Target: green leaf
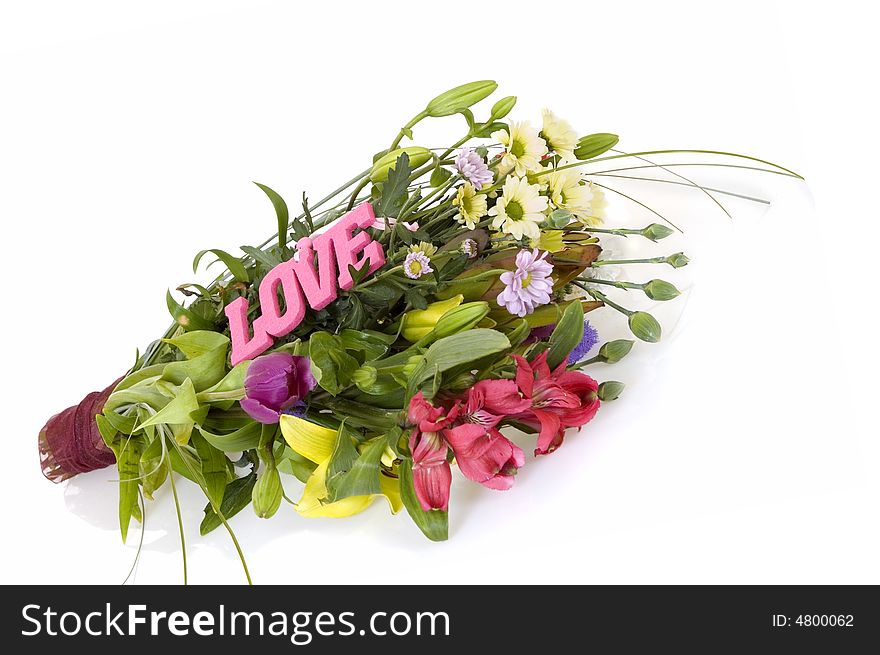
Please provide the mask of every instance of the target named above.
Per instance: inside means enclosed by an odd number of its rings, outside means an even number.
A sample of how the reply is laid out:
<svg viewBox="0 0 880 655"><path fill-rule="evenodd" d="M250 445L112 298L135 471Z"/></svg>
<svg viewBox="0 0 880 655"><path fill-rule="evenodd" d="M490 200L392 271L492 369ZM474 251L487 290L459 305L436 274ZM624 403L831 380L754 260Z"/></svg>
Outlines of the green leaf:
<svg viewBox="0 0 880 655"><path fill-rule="evenodd" d="M654 343L660 341L661 337L661 326L653 316L646 312L639 311L631 314L628 321L630 329L635 336L640 339L647 342Z"/></svg>
<svg viewBox="0 0 880 655"><path fill-rule="evenodd" d="M430 377L434 376L437 369L441 373L460 365L476 361L487 356L507 351L510 347L510 342L504 334L495 330L483 328L477 328L448 336L438 340L429 347L425 354L425 369L421 374L418 384Z"/></svg>
<svg viewBox="0 0 880 655"><path fill-rule="evenodd" d="M231 340L226 336L218 332L207 330L197 331L187 332L174 338L162 339L163 342L170 344L182 351L187 358L193 358L229 344Z"/></svg>
<svg viewBox="0 0 880 655"><path fill-rule="evenodd" d="M241 250L251 256L254 260L270 270L282 263L282 260L274 255L254 247L245 245L240 247Z"/></svg>
<svg viewBox="0 0 880 655"><path fill-rule="evenodd" d="M380 332L369 330L360 330L344 329L337 335L342 345L346 350L363 352L365 357L365 361L369 361L377 359L382 356L387 352L389 347L397 338L393 335L388 335Z"/></svg>
<svg viewBox="0 0 880 655"><path fill-rule="evenodd" d="M204 330L213 331L215 326L213 322L186 308L176 301L169 290L166 295L166 305L175 322L182 327L185 331L198 330Z"/></svg>
<svg viewBox="0 0 880 655"><path fill-rule="evenodd" d="M280 506L282 500L283 492L279 473L274 465L265 469L259 475L255 484L252 490L252 501L254 510L257 516L261 518L270 518L276 513Z"/></svg>
<svg viewBox="0 0 880 655"><path fill-rule="evenodd" d="M379 481L380 471L380 462L386 448L386 438L382 436L372 440L349 469L336 475L331 479L328 475L327 486L331 502L352 496L379 494L381 490Z"/></svg>
<svg viewBox="0 0 880 655"><path fill-rule="evenodd" d="M497 88L497 83L490 80L483 80L469 83L455 87L433 98L426 107L425 112L428 116L435 117L448 116L459 112L463 109L470 107L492 94Z"/></svg>
<svg viewBox="0 0 880 655"><path fill-rule="evenodd" d="M334 478L342 475L351 470L358 457L358 453L353 444L346 427L344 420L337 430L336 439L328 467L326 481L328 489L334 484Z"/></svg>
<svg viewBox="0 0 880 655"><path fill-rule="evenodd" d="M561 318L554 329L549 339L549 348L547 362L551 369L561 364L582 339L584 332L584 316L582 304L578 302L571 302L566 306Z"/></svg>
<svg viewBox="0 0 880 655"><path fill-rule="evenodd" d="M268 196L272 203L276 213L278 230L278 245L283 250L286 245L287 235L289 224L289 211L286 203L280 195L267 186L255 182L256 185Z"/></svg>
<svg viewBox="0 0 880 655"><path fill-rule="evenodd" d="M442 186L452 175L451 171L439 166L433 170L429 182L432 188L436 188Z"/></svg>
<svg viewBox="0 0 880 655"><path fill-rule="evenodd" d="M621 394L625 387L624 383L617 381L606 381L599 385L597 394L600 400L604 402L616 400Z"/></svg>
<svg viewBox="0 0 880 655"><path fill-rule="evenodd" d="M409 156L405 151L397 159L393 167L388 172L387 179L383 184L380 197L375 206L377 216L396 217L403 205L407 196L409 182L409 178L412 173Z"/></svg>
<svg viewBox="0 0 880 655"><path fill-rule="evenodd" d="M144 448L140 460L140 469L142 489L145 497L152 500L154 492L166 481L169 470L167 455L163 448L164 439L154 437L148 446Z"/></svg>
<svg viewBox="0 0 880 655"><path fill-rule="evenodd" d="M419 310L427 309L428 303L422 291L417 288L413 288L406 291L404 295L406 302L413 308Z"/></svg>
<svg viewBox="0 0 880 655"><path fill-rule="evenodd" d="M219 347L184 361L171 362L165 366L161 379L179 386L185 380L190 379L196 391L202 391L220 382L226 376L226 365L228 346L228 338Z"/></svg>
<svg viewBox="0 0 880 655"><path fill-rule="evenodd" d="M181 385L175 397L164 407L146 421L140 424L141 428L152 425L167 424L185 424L194 422L194 415L200 408L192 382L187 378Z"/></svg>
<svg viewBox="0 0 880 655"><path fill-rule="evenodd" d="M216 249L207 249L199 252L195 257L193 263L193 272L196 273L201 259L205 254L211 253L218 257L218 261L222 261L227 267L229 271L237 281L245 283L251 282L249 276L243 264L239 258L233 256L224 250Z"/></svg>
<svg viewBox="0 0 880 655"><path fill-rule="evenodd" d="M252 472L246 476L233 480L226 487L220 507L220 511L227 520L231 518L252 502L252 491L256 482L256 474ZM220 526L222 522L209 503L204 510L205 515L200 526L200 534L203 536Z"/></svg>
<svg viewBox="0 0 880 655"><path fill-rule="evenodd" d="M574 153L578 160L588 160L597 157L612 148L618 143L619 139L618 135L607 133L597 133L582 137L579 141Z"/></svg>
<svg viewBox="0 0 880 655"><path fill-rule="evenodd" d="M201 469L208 497L217 505L221 504L229 476L227 459L223 452L213 446L202 436L195 431L191 437L191 443L195 448L201 462Z"/></svg>
<svg viewBox="0 0 880 655"><path fill-rule="evenodd" d="M302 482L306 483L318 465L292 450L291 448L285 447L280 456L277 457L277 467L280 472L292 475Z"/></svg>
<svg viewBox="0 0 880 655"><path fill-rule="evenodd" d="M419 503L413 484L412 459L404 459L399 468L401 497L409 515L422 532L432 541L444 541L448 539L448 512L437 510L424 511Z"/></svg>
<svg viewBox="0 0 880 655"><path fill-rule="evenodd" d="M314 332L309 339L309 355L311 362L311 370L318 384L332 395L336 395L350 384L351 376L360 365L356 359L347 353L338 338L326 332Z"/></svg>
<svg viewBox="0 0 880 655"><path fill-rule="evenodd" d="M140 462L142 447L140 440L133 438L127 438L116 451L117 465L119 476L119 517L121 533L123 544L126 540L131 518L140 516L140 511L138 503L138 493L140 473Z"/></svg>
<svg viewBox="0 0 880 655"><path fill-rule="evenodd" d="M205 429L202 425L199 429L200 434L215 448L224 452L233 452L244 451L256 448L259 444L261 433L261 424L252 422L232 432L225 434L216 434Z"/></svg>

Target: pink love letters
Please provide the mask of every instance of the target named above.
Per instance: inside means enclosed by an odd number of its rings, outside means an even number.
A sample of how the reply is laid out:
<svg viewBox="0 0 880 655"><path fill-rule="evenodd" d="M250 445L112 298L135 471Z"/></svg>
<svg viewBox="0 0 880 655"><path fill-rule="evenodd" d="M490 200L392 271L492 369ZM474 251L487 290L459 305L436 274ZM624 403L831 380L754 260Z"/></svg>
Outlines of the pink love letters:
<svg viewBox="0 0 880 655"><path fill-rule="evenodd" d="M248 300L242 296L226 306L225 313L229 320L232 345L231 361L233 365L257 356L272 346L274 338L287 335L303 320L307 306L319 311L337 298L338 289L350 290L354 283L349 270L349 264L359 270L369 258L369 275L385 264L385 254L380 244L372 239L365 230L376 220L370 203L363 203L337 220L323 233L300 239L297 243L297 257L282 263L271 270L262 281L259 288L259 297L262 315L254 320L252 337L248 324ZM283 294L285 307L283 313L279 299L279 291Z"/></svg>

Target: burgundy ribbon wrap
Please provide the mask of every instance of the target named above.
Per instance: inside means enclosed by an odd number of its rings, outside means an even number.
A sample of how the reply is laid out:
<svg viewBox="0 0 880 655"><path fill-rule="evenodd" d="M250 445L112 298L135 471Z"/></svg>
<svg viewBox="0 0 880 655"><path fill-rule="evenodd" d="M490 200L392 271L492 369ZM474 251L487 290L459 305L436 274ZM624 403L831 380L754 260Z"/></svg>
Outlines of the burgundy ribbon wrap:
<svg viewBox="0 0 880 655"><path fill-rule="evenodd" d="M82 473L106 467L115 463L115 456L103 441L96 422L95 417L102 412L104 404L121 378L103 390L90 393L77 405L68 408L50 418L39 434L39 450L42 472L50 480L57 483Z"/></svg>

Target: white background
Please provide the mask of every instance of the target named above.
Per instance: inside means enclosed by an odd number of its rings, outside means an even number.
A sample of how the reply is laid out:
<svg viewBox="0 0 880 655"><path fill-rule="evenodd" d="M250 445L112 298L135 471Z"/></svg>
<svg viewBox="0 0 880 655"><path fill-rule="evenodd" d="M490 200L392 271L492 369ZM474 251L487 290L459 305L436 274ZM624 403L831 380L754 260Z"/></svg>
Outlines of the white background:
<svg viewBox="0 0 880 655"><path fill-rule="evenodd" d="M35 438L46 418L120 375L140 348L166 329L164 291L194 278L189 264L198 249L258 242L274 230L272 207L251 180L271 185L295 207L303 189L314 199L357 172L432 95L467 80L491 78L520 100L513 117L537 120L546 104L580 130L617 132L625 149L709 148L754 154L798 170L809 181L688 168L697 180L772 199L772 208L733 200L731 222L700 193L647 183L625 187L675 218L687 233L650 254L684 248L695 262L681 272L655 270L688 290L660 313L668 337L656 347L641 343L620 367L594 367L595 377L627 381L627 393L551 457L528 461L511 492L492 492L455 477L448 543L426 542L405 515L391 517L383 503L344 521L301 519L286 505L272 521L259 521L248 508L233 521L257 583L427 582L747 583L878 583L876 392L876 115L876 26L854 3L552 2L445 3L117 2L4 3L0 16L0 222L3 238L2 392L3 498L0 582L118 583L135 557L138 529L124 547L117 532L115 472L108 468L57 487L42 479ZM192 582L237 582L244 579L223 531L199 539L201 494L189 487L183 495ZM181 579L177 529L168 489L148 509L145 543L136 583L177 582ZM464 123L453 117L417 133L432 147L458 138ZM647 224L651 216L615 197L611 223ZM612 313L595 319L607 339L624 336L621 320Z"/></svg>

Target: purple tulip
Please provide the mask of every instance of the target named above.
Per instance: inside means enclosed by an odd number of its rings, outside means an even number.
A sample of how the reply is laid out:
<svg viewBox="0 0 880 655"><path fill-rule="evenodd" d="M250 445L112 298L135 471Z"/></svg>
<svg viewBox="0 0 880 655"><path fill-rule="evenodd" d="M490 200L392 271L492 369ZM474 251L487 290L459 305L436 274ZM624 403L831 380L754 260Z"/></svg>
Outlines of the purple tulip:
<svg viewBox="0 0 880 655"><path fill-rule="evenodd" d="M317 385L310 369L310 361L308 357L292 355L286 352L275 352L257 358L249 365L245 381L245 398L240 401L242 409L256 421L266 424L278 424L281 413L298 403Z"/></svg>

